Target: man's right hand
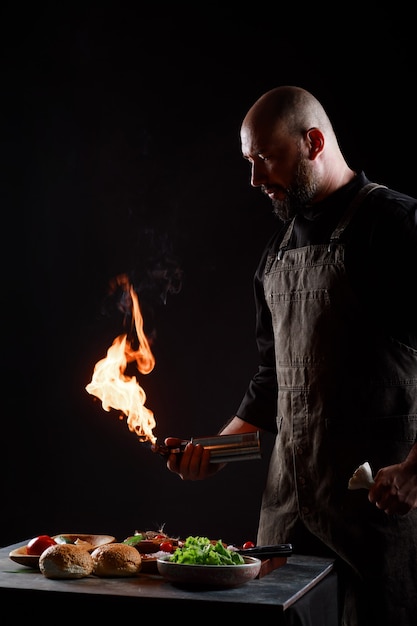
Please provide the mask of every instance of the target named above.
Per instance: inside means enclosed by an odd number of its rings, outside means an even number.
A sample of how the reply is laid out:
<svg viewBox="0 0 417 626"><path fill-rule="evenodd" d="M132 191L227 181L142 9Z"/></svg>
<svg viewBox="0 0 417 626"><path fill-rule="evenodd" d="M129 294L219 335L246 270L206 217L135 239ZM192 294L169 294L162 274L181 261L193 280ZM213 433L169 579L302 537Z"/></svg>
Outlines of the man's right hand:
<svg viewBox="0 0 417 626"><path fill-rule="evenodd" d="M210 451L205 449L201 444L194 444L189 442L182 453L171 453L168 458L167 463L167 467L170 471L179 475L182 480L203 480L214 475L221 469L227 465L227 463L210 463ZM259 428L244 421L235 415L222 430L219 434L222 435L256 432ZM172 437L169 437L164 440L165 445L172 447L179 447L184 440Z"/></svg>
<svg viewBox="0 0 417 626"><path fill-rule="evenodd" d="M193 480L191 481L203 480L217 473L226 464L210 463L210 451L206 449L200 444L195 445L191 442L189 442L182 453L172 453L168 456L167 467L170 471L179 475L182 480ZM172 437L167 437L164 442L168 447L175 447L179 446L183 440Z"/></svg>

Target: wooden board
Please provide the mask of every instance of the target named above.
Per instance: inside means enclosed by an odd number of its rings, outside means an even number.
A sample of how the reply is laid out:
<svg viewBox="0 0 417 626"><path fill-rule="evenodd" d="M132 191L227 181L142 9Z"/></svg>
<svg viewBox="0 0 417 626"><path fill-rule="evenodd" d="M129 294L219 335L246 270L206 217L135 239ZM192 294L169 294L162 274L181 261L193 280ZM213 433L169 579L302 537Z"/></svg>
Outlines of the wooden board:
<svg viewBox="0 0 417 626"><path fill-rule="evenodd" d="M262 563L260 571L257 577L259 579L265 576L280 567L281 567L287 563L287 557L274 557L269 559L262 559Z"/></svg>

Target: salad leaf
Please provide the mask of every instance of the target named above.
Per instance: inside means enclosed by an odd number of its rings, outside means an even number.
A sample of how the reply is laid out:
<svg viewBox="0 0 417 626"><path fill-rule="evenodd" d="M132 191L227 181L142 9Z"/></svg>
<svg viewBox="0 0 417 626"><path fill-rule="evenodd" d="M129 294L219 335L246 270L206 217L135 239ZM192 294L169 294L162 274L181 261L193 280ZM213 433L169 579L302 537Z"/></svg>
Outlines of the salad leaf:
<svg viewBox="0 0 417 626"><path fill-rule="evenodd" d="M182 547L178 547L171 556L169 560L171 562L186 564L211 565L235 565L244 564L243 556L238 553L225 548L221 540L212 543L207 537L195 536L188 536Z"/></svg>
<svg viewBox="0 0 417 626"><path fill-rule="evenodd" d="M136 534L138 535L130 536L122 542L128 545L134 546L144 540L145 538L143 534Z"/></svg>

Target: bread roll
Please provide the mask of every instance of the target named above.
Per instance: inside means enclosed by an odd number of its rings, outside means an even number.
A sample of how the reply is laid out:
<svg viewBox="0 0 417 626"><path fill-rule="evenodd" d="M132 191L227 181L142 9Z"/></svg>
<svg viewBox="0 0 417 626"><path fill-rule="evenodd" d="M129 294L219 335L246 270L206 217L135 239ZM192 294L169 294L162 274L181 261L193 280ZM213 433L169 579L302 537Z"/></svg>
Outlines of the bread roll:
<svg viewBox="0 0 417 626"><path fill-rule="evenodd" d="M92 574L94 566L94 562L91 555L84 547L71 544L58 544L49 547L42 553L39 559L39 567L42 574L49 578L55 579L70 578L82 578Z"/></svg>
<svg viewBox="0 0 417 626"><path fill-rule="evenodd" d="M102 577L122 577L135 576L141 570L142 562L141 556L135 547L120 543L112 543L97 547L91 554L94 565L93 574Z"/></svg>

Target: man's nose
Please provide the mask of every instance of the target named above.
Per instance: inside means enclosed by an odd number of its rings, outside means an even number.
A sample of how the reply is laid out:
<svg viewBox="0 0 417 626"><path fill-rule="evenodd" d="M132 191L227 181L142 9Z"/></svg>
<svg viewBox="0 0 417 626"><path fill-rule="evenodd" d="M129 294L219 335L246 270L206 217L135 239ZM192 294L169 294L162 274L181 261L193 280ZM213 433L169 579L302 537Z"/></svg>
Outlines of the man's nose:
<svg viewBox="0 0 417 626"><path fill-rule="evenodd" d="M251 186L258 187L266 183L266 174L265 169L262 164L257 164L253 163L251 171Z"/></svg>

